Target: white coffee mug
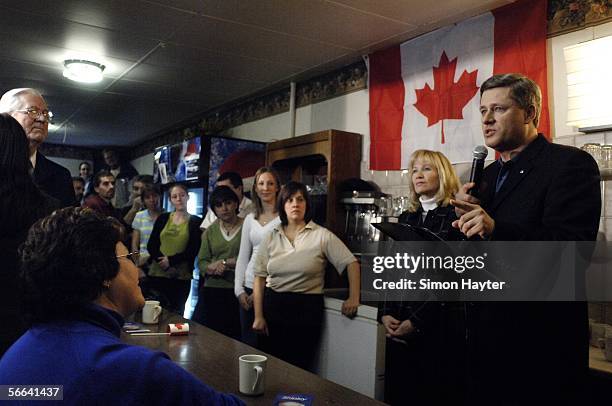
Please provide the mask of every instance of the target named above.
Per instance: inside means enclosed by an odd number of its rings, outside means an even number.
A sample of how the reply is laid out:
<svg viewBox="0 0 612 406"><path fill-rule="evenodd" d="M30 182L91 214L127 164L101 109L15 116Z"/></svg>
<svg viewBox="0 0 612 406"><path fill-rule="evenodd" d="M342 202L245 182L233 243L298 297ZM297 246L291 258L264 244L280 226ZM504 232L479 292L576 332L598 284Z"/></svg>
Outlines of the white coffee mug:
<svg viewBox="0 0 612 406"><path fill-rule="evenodd" d="M249 395L259 395L264 393L265 381L265 373L267 357L260 355L251 354L247 355L243 355L239 357L239 390L242 394Z"/></svg>
<svg viewBox="0 0 612 406"><path fill-rule="evenodd" d="M154 324L158 323L159 317L162 311L159 301L149 300L145 301L145 305L142 311L142 322L146 324Z"/></svg>

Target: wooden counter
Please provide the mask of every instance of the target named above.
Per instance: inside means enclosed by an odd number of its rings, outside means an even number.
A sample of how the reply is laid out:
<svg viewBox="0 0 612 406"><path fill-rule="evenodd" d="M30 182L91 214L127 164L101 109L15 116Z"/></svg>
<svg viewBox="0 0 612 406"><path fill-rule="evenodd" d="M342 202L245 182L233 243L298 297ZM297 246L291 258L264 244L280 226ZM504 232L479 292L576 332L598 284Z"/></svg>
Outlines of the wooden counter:
<svg viewBox="0 0 612 406"><path fill-rule="evenodd" d="M189 322L190 332L188 336L133 336L123 333L121 338L126 343L142 346L168 354L172 360L207 384L219 391L237 394L248 405L271 405L278 393L297 393L314 395L314 404L321 405L380 405L381 403L347 388L324 379L223 335L178 315L164 311L158 325L144 325L152 331L164 331L168 323ZM268 357L264 395L257 397L242 396L238 391L238 357L245 354L263 354Z"/></svg>
<svg viewBox="0 0 612 406"><path fill-rule="evenodd" d="M590 370L598 373L609 374L612 378L612 362L607 361L602 350L593 346L589 346L589 366Z"/></svg>

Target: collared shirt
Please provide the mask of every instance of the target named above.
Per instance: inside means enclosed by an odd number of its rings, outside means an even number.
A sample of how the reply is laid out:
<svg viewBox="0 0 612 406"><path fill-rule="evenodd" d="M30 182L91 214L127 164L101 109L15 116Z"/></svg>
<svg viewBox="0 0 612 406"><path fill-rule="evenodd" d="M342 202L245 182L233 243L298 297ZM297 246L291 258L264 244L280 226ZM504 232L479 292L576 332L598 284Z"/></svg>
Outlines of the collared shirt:
<svg viewBox="0 0 612 406"><path fill-rule="evenodd" d="M515 163L514 158L504 163L500 157L497 164L501 167L497 177L496 184L496 188L495 190L497 194L501 188L506 180Z"/></svg>
<svg viewBox="0 0 612 406"><path fill-rule="evenodd" d="M251 199L244 196L238 208L239 212L238 216L244 219L250 213L254 211L254 205ZM218 218L215 214L213 209L209 207L204 219L199 227L203 230L211 226L211 224Z"/></svg>
<svg viewBox="0 0 612 406"><path fill-rule="evenodd" d="M340 274L350 264L357 260L350 251L338 237L328 230L311 221L296 235L293 244L289 240L285 234L282 225L278 225L263 240L255 263L254 272L255 276L267 278L267 286L277 292L289 292L313 294L323 294L325 268L328 260Z"/></svg>
<svg viewBox="0 0 612 406"><path fill-rule="evenodd" d="M33 170L36 166L37 153L37 149L35 149L33 153L33 154L30 155L30 162Z"/></svg>

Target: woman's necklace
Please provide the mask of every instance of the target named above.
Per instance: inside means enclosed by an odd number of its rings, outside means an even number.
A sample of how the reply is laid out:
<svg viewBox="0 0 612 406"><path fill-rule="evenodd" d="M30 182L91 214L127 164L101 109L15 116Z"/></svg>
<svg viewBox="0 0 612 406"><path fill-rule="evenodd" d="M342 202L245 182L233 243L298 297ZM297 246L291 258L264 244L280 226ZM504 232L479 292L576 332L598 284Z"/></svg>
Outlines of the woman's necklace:
<svg viewBox="0 0 612 406"><path fill-rule="evenodd" d="M239 222L233 223L235 224L230 224L230 225L229 229L225 224L227 223L221 222L221 229L225 232L226 236L228 236L229 237L231 233L235 230L238 225Z"/></svg>
<svg viewBox="0 0 612 406"><path fill-rule="evenodd" d="M277 216L273 215L276 213L262 213L257 220L258 220L261 225L264 226Z"/></svg>

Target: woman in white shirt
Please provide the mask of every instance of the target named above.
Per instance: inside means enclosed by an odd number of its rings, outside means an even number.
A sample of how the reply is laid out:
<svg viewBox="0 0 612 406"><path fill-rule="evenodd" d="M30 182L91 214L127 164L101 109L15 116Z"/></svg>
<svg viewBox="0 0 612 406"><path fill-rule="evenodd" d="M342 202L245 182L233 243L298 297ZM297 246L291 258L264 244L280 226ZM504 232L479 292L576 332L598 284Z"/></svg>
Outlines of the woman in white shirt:
<svg viewBox="0 0 612 406"><path fill-rule="evenodd" d="M252 329L269 336L264 340L264 350L284 360L305 369L312 370L321 333L323 317L323 288L326 264L329 262L340 272L347 268L349 284L349 298L342 304L342 313L348 317L355 316L359 303L360 279L360 266L356 259L342 241L331 232L311 221L312 217L308 194L305 185L292 181L283 187L278 200L278 207L281 223L268 234L261 243L255 264L254 299L255 318Z"/></svg>
<svg viewBox="0 0 612 406"><path fill-rule="evenodd" d="M262 166L256 173L251 195L255 206L254 212L246 216L242 229L240 249L235 270L234 292L240 303L241 337L244 343L256 347L259 341L257 335L252 329L254 318L252 293L254 276L253 272L255 259L261 242L265 235L280 223L276 206L277 197L280 189L280 177L274 169Z"/></svg>

